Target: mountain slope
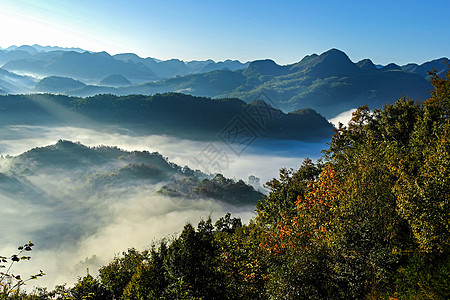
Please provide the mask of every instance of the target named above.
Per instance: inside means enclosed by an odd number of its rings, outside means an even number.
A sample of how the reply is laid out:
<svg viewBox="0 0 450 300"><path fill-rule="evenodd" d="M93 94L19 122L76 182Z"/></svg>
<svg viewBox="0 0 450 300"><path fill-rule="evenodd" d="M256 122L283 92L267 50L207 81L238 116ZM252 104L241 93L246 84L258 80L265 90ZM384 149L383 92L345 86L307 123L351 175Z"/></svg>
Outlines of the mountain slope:
<svg viewBox="0 0 450 300"><path fill-rule="evenodd" d="M36 83L35 79L31 77L18 75L0 68L0 88L6 93L16 94L17 93L28 93Z"/></svg>

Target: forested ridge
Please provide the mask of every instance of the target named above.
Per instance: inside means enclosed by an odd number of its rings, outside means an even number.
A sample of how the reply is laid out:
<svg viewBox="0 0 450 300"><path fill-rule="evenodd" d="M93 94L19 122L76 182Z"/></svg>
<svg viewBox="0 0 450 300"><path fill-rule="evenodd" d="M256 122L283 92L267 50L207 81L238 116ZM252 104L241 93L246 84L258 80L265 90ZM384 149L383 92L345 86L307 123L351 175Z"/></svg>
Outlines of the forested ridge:
<svg viewBox="0 0 450 300"><path fill-rule="evenodd" d="M125 128L139 134L161 134L197 140L207 140L218 139L221 132L228 129L239 119L249 128L243 131L242 136L247 136L274 139L301 140L305 141L330 139L334 126L321 115L312 109L302 109L286 113L259 98L249 104L236 98L214 99L203 97L199 97L178 93L164 93L151 96L137 95L118 96L105 94L84 98L53 94L10 95L0 96L0 125L65 126L93 127L101 129L110 126Z"/></svg>
<svg viewBox="0 0 450 300"><path fill-rule="evenodd" d="M202 221L196 226L188 223L177 237L164 239L146 250L129 249L99 270L99 276L85 275L71 288L61 286L50 292L44 289L38 289L28 294L2 294L3 299L450 299L450 118L450 72L440 79L434 72L430 74L434 88L429 99L421 104L403 98L381 109L371 110L365 106L359 108L348 125L337 128L328 148L319 162L306 159L298 170L281 169L279 177L267 183L270 193L256 203L256 217L246 224L228 214L214 222L210 219Z"/></svg>

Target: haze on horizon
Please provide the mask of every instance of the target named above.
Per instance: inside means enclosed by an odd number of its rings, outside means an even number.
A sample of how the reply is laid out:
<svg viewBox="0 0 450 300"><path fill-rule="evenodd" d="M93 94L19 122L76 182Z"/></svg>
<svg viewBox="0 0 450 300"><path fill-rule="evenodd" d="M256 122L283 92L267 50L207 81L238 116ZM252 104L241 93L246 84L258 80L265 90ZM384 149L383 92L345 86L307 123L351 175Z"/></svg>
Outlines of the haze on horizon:
<svg viewBox="0 0 450 300"><path fill-rule="evenodd" d="M216 60L237 59L243 62L252 60L270 58L281 64L295 63L311 53L321 53L331 48L337 48L346 52L353 61L368 58L379 64L397 63L404 64L411 62L422 63L431 59L446 56L450 53L450 40L445 38L448 34L446 13L450 8L450 2L443 0L435 1L431 4L421 1L378 1L374 2L356 1L279 1L275 2L245 1L208 2L174 1L104 1L71 0L65 1L42 0L38 2L29 0L3 0L0 5L0 27L2 31L1 47L39 44L45 46L77 47L96 52L105 51L111 54L132 52L144 57L164 59L178 58L186 61L212 59Z"/></svg>

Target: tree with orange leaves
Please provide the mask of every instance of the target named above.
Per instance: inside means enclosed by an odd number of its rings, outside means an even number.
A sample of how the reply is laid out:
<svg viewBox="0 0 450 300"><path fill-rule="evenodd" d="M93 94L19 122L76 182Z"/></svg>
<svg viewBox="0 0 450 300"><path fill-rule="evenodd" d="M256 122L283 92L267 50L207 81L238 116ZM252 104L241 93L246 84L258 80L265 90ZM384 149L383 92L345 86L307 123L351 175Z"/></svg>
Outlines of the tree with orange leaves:
<svg viewBox="0 0 450 300"><path fill-rule="evenodd" d="M339 126L329 148L325 153L325 165L318 168L321 172L311 178L294 177L295 172L281 172L280 180L271 181L272 193L258 205L258 220L263 232L261 244L270 262L267 289L274 299L323 298L337 299L395 297L401 298L422 297L426 295L435 299L446 299L450 297L450 270L449 248L450 238L450 126L449 75L445 78L439 78L431 72L431 81L435 88L430 99L421 104L403 98L391 105L386 105L383 109L371 111L365 106L358 109L347 127Z"/></svg>

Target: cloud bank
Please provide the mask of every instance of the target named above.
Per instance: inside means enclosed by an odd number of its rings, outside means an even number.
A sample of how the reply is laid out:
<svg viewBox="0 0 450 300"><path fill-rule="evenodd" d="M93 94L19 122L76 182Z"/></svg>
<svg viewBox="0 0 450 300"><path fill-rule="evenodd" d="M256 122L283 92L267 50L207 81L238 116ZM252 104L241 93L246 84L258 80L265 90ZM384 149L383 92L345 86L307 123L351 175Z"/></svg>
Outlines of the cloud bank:
<svg viewBox="0 0 450 300"><path fill-rule="evenodd" d="M48 274L38 281L29 283L52 288L57 284L67 283L71 287L78 277L86 274L86 270L95 275L99 267L108 263L115 255L131 247L142 250L160 239L172 236L180 232L187 222L195 223L210 216L216 219L229 212L247 222L254 214L254 207L231 206L211 199L200 199L186 205L179 205L179 201L188 200L169 198L155 193L164 183L157 184L109 186L94 192L81 180L69 171L56 170L25 177L17 177L26 191L14 194L2 189L0 196L2 215L0 223L5 233L0 236L0 255L10 255L20 245L31 240L36 244L31 261L18 263L13 270L23 275L32 275L41 269ZM132 151L137 150L157 151L175 163L202 170L202 165L197 163L211 143L229 157L228 164L206 166L210 171L223 173L226 177L246 180L249 175L260 177L262 183L276 177L281 167L297 168L305 157L318 158L325 143L280 142L259 140L237 156L228 145L218 142L184 140L166 136L140 136L119 128L110 128L101 131L82 128L66 127L7 126L0 129L0 154L14 156L33 148L53 144L60 139L78 141L87 146L109 145ZM11 167L4 159L0 166L0 172L7 174Z"/></svg>

